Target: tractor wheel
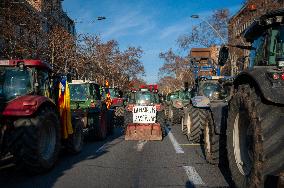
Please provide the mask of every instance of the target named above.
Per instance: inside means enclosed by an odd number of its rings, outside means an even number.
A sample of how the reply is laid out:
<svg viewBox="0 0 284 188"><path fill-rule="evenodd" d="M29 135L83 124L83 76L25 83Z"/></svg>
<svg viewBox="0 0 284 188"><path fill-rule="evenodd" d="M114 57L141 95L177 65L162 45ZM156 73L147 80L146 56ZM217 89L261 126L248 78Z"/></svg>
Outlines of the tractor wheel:
<svg viewBox="0 0 284 188"><path fill-rule="evenodd" d="M187 131L187 128L185 124L185 115L186 115L188 114L184 114L181 119L181 128L182 134L186 135Z"/></svg>
<svg viewBox="0 0 284 188"><path fill-rule="evenodd" d="M165 116L163 111L159 112L157 112L157 123L159 123L161 127L162 135L163 139L166 135L166 132L165 125L166 127L165 122Z"/></svg>
<svg viewBox="0 0 284 188"><path fill-rule="evenodd" d="M68 139L66 145L67 150L70 152L75 154L81 152L82 149L84 144L83 126L84 126L83 122L79 119L77 119L73 118L72 121L73 133Z"/></svg>
<svg viewBox="0 0 284 188"><path fill-rule="evenodd" d="M116 117L120 117L124 115L124 109L125 111L124 107L116 107L115 114Z"/></svg>
<svg viewBox="0 0 284 188"><path fill-rule="evenodd" d="M169 107L167 104L164 111L165 116L165 120L169 121L170 120L169 113Z"/></svg>
<svg viewBox="0 0 284 188"><path fill-rule="evenodd" d="M172 125L180 124L181 120L181 112L180 114L181 110L179 109L174 107L173 106L171 110L172 112L172 116L171 121Z"/></svg>
<svg viewBox="0 0 284 188"><path fill-rule="evenodd" d="M202 140L202 136L204 124L207 117L206 116L206 110L192 107L189 111L189 116L187 119L187 137L190 142L196 143L200 143Z"/></svg>
<svg viewBox="0 0 284 188"><path fill-rule="evenodd" d="M95 135L95 138L99 140L104 140L106 138L107 134L107 124L106 119L107 115L105 114L108 112L104 111L101 111L99 117L99 121L97 122L99 122L95 127L94 131Z"/></svg>
<svg viewBox="0 0 284 188"><path fill-rule="evenodd" d="M206 121L204 125L203 135L204 141L203 139L204 144L203 147L206 160L211 164L219 164L219 156L222 156L224 151L224 150L220 148L221 144L223 144L219 142L223 142L223 139L220 139L220 135L217 135L214 130L214 124L211 112L209 111L207 111L207 117Z"/></svg>
<svg viewBox="0 0 284 188"><path fill-rule="evenodd" d="M115 111L114 118L114 123L116 127L122 127L123 125L123 118L125 111L124 107L117 107Z"/></svg>
<svg viewBox="0 0 284 188"><path fill-rule="evenodd" d="M133 123L133 117L132 112L128 112L128 110L125 114L124 119L124 127L126 130L127 125Z"/></svg>
<svg viewBox="0 0 284 188"><path fill-rule="evenodd" d="M61 146L60 142L61 140L60 123L57 115L53 109L48 107L44 107L38 111L38 112L34 117L25 119L19 119L14 122L15 127L15 131L11 135L11 140L14 136L18 136L14 140L14 144L13 148L11 152L14 156L19 164L26 168L29 171L33 173L41 173L46 171L53 167L57 159Z"/></svg>
<svg viewBox="0 0 284 188"><path fill-rule="evenodd" d="M240 85L236 93L233 97L229 105L229 109L227 133L227 147L229 163L229 167L236 187L263 187L266 175L278 175L284 168L284 131L283 127L284 117L283 115L284 111L284 107L282 106L262 101L259 94L255 90L248 85Z"/></svg>
<svg viewBox="0 0 284 188"><path fill-rule="evenodd" d="M192 106L189 105L187 106L184 108L183 107L183 111L181 119L181 130L184 135L187 135L187 130L188 132L187 125L188 120L190 111L192 107Z"/></svg>
<svg viewBox="0 0 284 188"><path fill-rule="evenodd" d="M114 118L114 126L117 127L123 127L123 125L124 117L122 116L116 116L112 117Z"/></svg>
<svg viewBox="0 0 284 188"><path fill-rule="evenodd" d="M86 135L88 140L93 141L95 141L97 137L98 125L99 127L100 114L98 113L89 113L88 116L88 129Z"/></svg>
<svg viewBox="0 0 284 188"><path fill-rule="evenodd" d="M106 119L107 125L107 134L109 135L113 135L114 129L114 111L112 110L108 110L107 113L107 121Z"/></svg>

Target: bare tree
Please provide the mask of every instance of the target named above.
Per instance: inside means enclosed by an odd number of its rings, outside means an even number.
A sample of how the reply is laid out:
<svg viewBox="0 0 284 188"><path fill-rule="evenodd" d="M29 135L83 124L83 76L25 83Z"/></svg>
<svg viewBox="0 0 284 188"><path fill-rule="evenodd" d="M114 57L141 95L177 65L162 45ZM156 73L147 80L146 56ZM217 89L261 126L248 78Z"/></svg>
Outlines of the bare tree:
<svg viewBox="0 0 284 188"><path fill-rule="evenodd" d="M63 72L67 73L71 66L72 67L78 67L77 63L76 44L76 38L65 30L65 29L58 25L55 25L51 30L49 33L48 38L48 44L47 53L46 55L48 60L52 66L55 72Z"/></svg>
<svg viewBox="0 0 284 188"><path fill-rule="evenodd" d="M13 1L4 0L0 2L0 22L1 26L0 33L0 41L1 45L0 52L0 56L3 58L13 59L14 58L41 58L46 48L44 39L47 34L43 31L42 24L43 18L35 11L30 10L27 5L24 4L25 2L18 3Z"/></svg>
<svg viewBox="0 0 284 188"><path fill-rule="evenodd" d="M184 82L189 82L187 83L193 84L194 80L191 68L189 57L182 57L174 53L172 49L171 49L164 53L160 53L160 58L164 60L164 64L163 65L159 70L160 81L159 82L162 88L162 90L167 91L171 91L183 88Z"/></svg>
<svg viewBox="0 0 284 188"><path fill-rule="evenodd" d="M219 33L221 37L227 41L228 35L228 31L227 27L229 19L229 10L227 9L221 9L216 11L209 17L205 20L209 23L203 22L202 22L198 25L193 27L191 32L187 34L185 34L179 37L177 41L179 46L184 49L188 49L193 45L205 47L209 47L213 45L223 44L221 43L223 42L218 35L208 24L208 23L213 26L215 30Z"/></svg>
<svg viewBox="0 0 284 188"><path fill-rule="evenodd" d="M125 88L129 86L129 81L134 79L139 78L144 74L144 67L140 60L143 50L139 47L130 47L124 51L120 51L118 41L112 40L105 42L101 41L100 37L96 36L87 35L83 35L79 40L77 47L78 58L79 62L77 69L80 77L83 78L87 78L92 80L96 80L98 83L103 84L105 80L109 80L110 84L121 88Z"/></svg>

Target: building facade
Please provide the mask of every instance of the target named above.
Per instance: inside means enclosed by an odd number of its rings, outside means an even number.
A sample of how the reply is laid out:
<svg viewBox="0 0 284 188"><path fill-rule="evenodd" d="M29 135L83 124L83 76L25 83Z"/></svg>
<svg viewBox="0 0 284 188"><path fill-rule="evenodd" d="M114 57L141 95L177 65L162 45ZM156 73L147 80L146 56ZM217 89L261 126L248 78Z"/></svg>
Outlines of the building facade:
<svg viewBox="0 0 284 188"><path fill-rule="evenodd" d="M228 34L229 32L228 43L231 45L249 45L245 40L242 35L247 28L251 25L254 20L264 14L273 10L278 9L284 8L284 0L247 0L246 2L240 10L230 19L228 27ZM238 70L238 62L243 61L241 62L245 63L245 69L247 64L249 51L248 50L244 50L233 47L229 47L230 53L231 70L231 74L233 75L237 74Z"/></svg>
<svg viewBox="0 0 284 188"><path fill-rule="evenodd" d="M73 36L75 35L75 22L62 10L62 0L23 0L19 1L1 0L0 5L0 22L1 26L0 35L0 58L10 59L13 58L35 58L46 59L46 54L49 44L49 36L54 27L59 27Z"/></svg>

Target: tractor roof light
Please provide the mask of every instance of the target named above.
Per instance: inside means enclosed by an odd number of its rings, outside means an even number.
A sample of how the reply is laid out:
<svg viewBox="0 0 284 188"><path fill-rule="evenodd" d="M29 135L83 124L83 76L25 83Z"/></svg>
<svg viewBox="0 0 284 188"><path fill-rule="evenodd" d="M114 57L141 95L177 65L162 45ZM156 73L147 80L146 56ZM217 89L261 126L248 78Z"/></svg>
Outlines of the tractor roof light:
<svg viewBox="0 0 284 188"><path fill-rule="evenodd" d="M275 73L272 74L274 75L272 75L274 80L278 80L280 78L279 74Z"/></svg>
<svg viewBox="0 0 284 188"><path fill-rule="evenodd" d="M248 5L248 10L252 12L256 11L257 9L257 8L256 4L252 4Z"/></svg>
<svg viewBox="0 0 284 188"><path fill-rule="evenodd" d="M281 23L283 22L283 16L276 16L276 22Z"/></svg>
<svg viewBox="0 0 284 188"><path fill-rule="evenodd" d="M25 63L23 62L18 62L17 65L20 69L21 70L23 70L25 65Z"/></svg>
<svg viewBox="0 0 284 188"><path fill-rule="evenodd" d="M268 18L267 20L266 18L266 23L267 25L271 25L273 22L273 18Z"/></svg>
<svg viewBox="0 0 284 188"><path fill-rule="evenodd" d="M284 80L284 71L281 76L281 79Z"/></svg>

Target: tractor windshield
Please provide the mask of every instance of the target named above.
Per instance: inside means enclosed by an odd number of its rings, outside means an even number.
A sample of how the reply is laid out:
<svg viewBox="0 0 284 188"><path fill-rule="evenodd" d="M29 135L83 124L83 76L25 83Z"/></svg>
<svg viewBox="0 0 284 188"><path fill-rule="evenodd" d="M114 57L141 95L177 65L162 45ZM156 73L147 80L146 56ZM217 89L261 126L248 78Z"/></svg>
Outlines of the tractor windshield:
<svg viewBox="0 0 284 188"><path fill-rule="evenodd" d="M88 100L88 95L89 91L88 86L87 84L71 84L69 85L70 91L70 97L71 101L84 101Z"/></svg>
<svg viewBox="0 0 284 188"><path fill-rule="evenodd" d="M22 69L8 68L1 68L0 71L0 97L5 99L3 100L10 100L16 98L16 97L25 95L31 92L32 90L32 82L31 80L32 76L31 71L30 71L26 69L20 70Z"/></svg>
<svg viewBox="0 0 284 188"><path fill-rule="evenodd" d="M152 104L156 102L156 100L152 93L150 92L138 92L134 95L137 95L135 96L136 102L136 104L143 105L148 105Z"/></svg>
<svg viewBox="0 0 284 188"><path fill-rule="evenodd" d="M213 98L215 94L216 95L219 95L221 93L221 89L222 89L220 85L217 83L209 82L207 82L203 84L200 89L202 95L204 95L208 97L209 98Z"/></svg>
<svg viewBox="0 0 284 188"><path fill-rule="evenodd" d="M182 99L189 100L191 97L191 95L189 91L180 91L180 98Z"/></svg>
<svg viewBox="0 0 284 188"><path fill-rule="evenodd" d="M111 98L116 98L120 97L119 93L116 89L112 88L109 88L109 90Z"/></svg>
<svg viewBox="0 0 284 188"><path fill-rule="evenodd" d="M179 96L178 93L173 93L171 94L170 95L170 100L177 99L178 99Z"/></svg>
<svg viewBox="0 0 284 188"><path fill-rule="evenodd" d="M257 66L274 66L278 64L276 63L282 63L283 65L280 66L284 66L284 30L284 26L277 26L270 28L268 31L261 35L255 38L253 43L252 44L253 50L251 50L250 55L250 67Z"/></svg>
<svg viewBox="0 0 284 188"><path fill-rule="evenodd" d="M272 62L271 64L280 63L280 66L283 67L284 65L284 26L280 26L272 30L272 41L273 45L272 43L273 48L273 53L270 55L274 55L276 57L273 57Z"/></svg>

